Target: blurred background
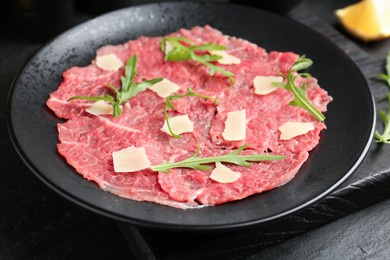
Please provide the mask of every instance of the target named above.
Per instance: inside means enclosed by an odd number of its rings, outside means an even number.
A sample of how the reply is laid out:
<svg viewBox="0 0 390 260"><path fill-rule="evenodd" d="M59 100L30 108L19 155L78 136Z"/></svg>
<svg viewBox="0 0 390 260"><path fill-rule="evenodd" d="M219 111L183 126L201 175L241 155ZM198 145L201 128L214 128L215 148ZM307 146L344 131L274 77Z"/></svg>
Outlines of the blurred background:
<svg viewBox="0 0 390 260"><path fill-rule="evenodd" d="M44 41L49 39L64 30L91 17L114 10L134 5L156 2L157 1L133 0L113 0L109 1L105 0L58 0L54 1L50 0L2 0L2 6L1 7L3 18L10 26L12 33L21 37L36 41ZM276 0L270 1L266 0L258 1L247 1L249 0L237 1L232 1L240 4L253 5L265 9L281 13L285 13L302 0ZM168 2L163 0L161 2Z"/></svg>
<svg viewBox="0 0 390 260"><path fill-rule="evenodd" d="M156 2L169 2L165 0L156 1L150 0L58 0L54 1L50 0L0 0L0 7L1 13L0 18L0 22L3 26L2 31L3 36L11 37L16 40L25 40L37 43L43 43L47 41L63 31L77 24L101 14L125 7ZM360 0L328 0L324 1L312 0L262 0L258 1L242 0L213 0L221 2L233 2L238 4L249 5L284 15L299 4L304 4L310 8L314 13L343 33L355 40L357 40L344 30L334 14L335 10L339 9L358 2ZM373 46L381 59L387 51L387 45L388 41L377 41L368 43L364 41L358 40L357 44L364 49L370 50Z"/></svg>
<svg viewBox="0 0 390 260"><path fill-rule="evenodd" d="M152 0L82 0L58 0L54 1L50 0L1 0L0 7L2 20L8 24L11 33L24 38L37 41L44 41L49 39L64 30L87 19L91 18L97 15L128 6L156 2ZM231 2L242 4L255 6L264 9L282 14L286 13L303 0L275 0L271 1L267 0L254 1L242 0L232 0ZM167 2L166 0L158 1L159 2ZM225 0L219 0L221 3Z"/></svg>

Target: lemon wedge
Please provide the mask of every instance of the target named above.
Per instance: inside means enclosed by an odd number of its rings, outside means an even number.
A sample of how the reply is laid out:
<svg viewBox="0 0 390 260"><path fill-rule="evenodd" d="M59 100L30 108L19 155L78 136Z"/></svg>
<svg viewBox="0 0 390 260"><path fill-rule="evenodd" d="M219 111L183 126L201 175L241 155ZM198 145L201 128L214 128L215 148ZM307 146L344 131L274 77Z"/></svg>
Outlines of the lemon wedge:
<svg viewBox="0 0 390 260"><path fill-rule="evenodd" d="M336 10L335 14L337 16L344 28L352 34L361 39L367 41L371 41L378 40L390 37L390 0L363 0L355 4L350 5L344 8Z"/></svg>

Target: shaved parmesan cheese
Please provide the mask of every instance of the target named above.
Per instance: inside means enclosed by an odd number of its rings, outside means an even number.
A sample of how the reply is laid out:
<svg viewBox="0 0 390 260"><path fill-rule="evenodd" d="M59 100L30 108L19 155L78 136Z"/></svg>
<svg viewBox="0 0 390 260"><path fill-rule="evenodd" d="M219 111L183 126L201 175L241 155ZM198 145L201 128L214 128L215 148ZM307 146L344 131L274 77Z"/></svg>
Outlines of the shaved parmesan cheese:
<svg viewBox="0 0 390 260"><path fill-rule="evenodd" d="M160 97L165 98L179 90L180 88L178 85L173 82L169 80L164 78L164 79L148 88L155 92L160 96Z"/></svg>
<svg viewBox="0 0 390 260"><path fill-rule="evenodd" d="M102 100L98 100L100 101L97 101L92 105L88 108L86 109L86 113L87 112L94 115L110 114L112 115L113 111L113 109L112 105L111 105L106 102Z"/></svg>
<svg viewBox="0 0 390 260"><path fill-rule="evenodd" d="M245 110L246 109L238 111L228 112L227 118L225 122L225 127L223 132L222 135L225 140L232 141L244 140L246 137L246 114Z"/></svg>
<svg viewBox="0 0 390 260"><path fill-rule="evenodd" d="M279 88L277 87L272 84L273 82L277 82L282 83L283 81L283 77L279 76L257 76L253 79L253 83L255 90L255 94L261 95L265 95L270 93Z"/></svg>
<svg viewBox="0 0 390 260"><path fill-rule="evenodd" d="M215 162L216 166L212 172L210 176L210 178L220 183L229 183L237 181L241 176L240 172L237 172L233 171L229 168L219 162Z"/></svg>
<svg viewBox="0 0 390 260"><path fill-rule="evenodd" d="M152 165L146 155L145 148L131 146L129 147L112 153L114 169L115 172L134 172L148 168Z"/></svg>
<svg viewBox="0 0 390 260"><path fill-rule="evenodd" d="M281 132L280 140L288 140L300 135L306 134L310 131L314 130L314 126L313 123L309 122L287 122L285 123L279 127L279 131Z"/></svg>
<svg viewBox="0 0 390 260"><path fill-rule="evenodd" d="M191 132L194 130L193 122L189 119L188 115L179 115L181 116L177 116L169 118L169 122L172 132L176 134L180 134L184 133ZM163 126L161 129L161 131L168 133L170 135L171 135L168 128L167 122L165 121Z"/></svg>
<svg viewBox="0 0 390 260"><path fill-rule="evenodd" d="M222 56L222 58L216 61L218 62L218 63L226 65L233 64L240 64L241 62L240 58L237 57L229 54L226 51L222 50L213 50L209 52L212 53L210 54Z"/></svg>
<svg viewBox="0 0 390 260"><path fill-rule="evenodd" d="M165 41L165 55L166 55L171 51L173 50L173 46L167 41Z"/></svg>
<svg viewBox="0 0 390 260"><path fill-rule="evenodd" d="M123 65L122 61L114 54L106 54L108 55L97 56L96 59L96 65L100 68L107 71L118 71Z"/></svg>

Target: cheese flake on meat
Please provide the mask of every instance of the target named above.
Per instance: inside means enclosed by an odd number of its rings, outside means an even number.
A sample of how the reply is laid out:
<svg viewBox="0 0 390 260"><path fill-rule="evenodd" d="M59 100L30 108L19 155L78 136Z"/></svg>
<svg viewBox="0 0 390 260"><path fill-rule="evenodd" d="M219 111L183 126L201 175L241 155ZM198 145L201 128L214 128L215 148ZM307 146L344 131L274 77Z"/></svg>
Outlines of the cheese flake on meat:
<svg viewBox="0 0 390 260"><path fill-rule="evenodd" d="M178 85L173 82L169 80L164 78L163 80L149 87L149 89L157 93L157 95L163 98L165 98L179 90L180 88Z"/></svg>
<svg viewBox="0 0 390 260"><path fill-rule="evenodd" d="M283 77L279 76L257 76L253 79L253 83L255 90L255 94L262 95L266 95L278 89L278 88L271 83L276 82L282 83L283 81Z"/></svg>
<svg viewBox="0 0 390 260"><path fill-rule="evenodd" d="M210 54L222 56L222 58L216 61L218 62L218 63L226 65L233 64L239 64L241 63L241 59L235 56L228 54L226 51L222 50L213 50L209 52L211 53Z"/></svg>
<svg viewBox="0 0 390 260"><path fill-rule="evenodd" d="M108 55L104 55L98 56L96 58L96 65L100 68L107 71L118 71L123 65L122 61L114 54L106 54Z"/></svg>
<svg viewBox="0 0 390 260"><path fill-rule="evenodd" d="M287 122L285 123L279 127L279 131L281 132L280 140L288 140L300 135L306 134L310 131L314 130L314 126L313 123L309 122Z"/></svg>
<svg viewBox="0 0 390 260"><path fill-rule="evenodd" d="M181 116L177 116L169 118L169 123L172 131L176 134L180 134L184 133L191 132L194 130L193 122L189 119L188 115L179 115ZM168 128L167 122L165 121L163 126L161 129L161 131L168 133L170 135L171 135Z"/></svg>
<svg viewBox="0 0 390 260"><path fill-rule="evenodd" d="M132 146L112 153L114 169L115 172L134 172L148 168L152 165L149 160L143 147L137 147Z"/></svg>
<svg viewBox="0 0 390 260"><path fill-rule="evenodd" d="M228 112L224 130L222 134L223 138L228 141L234 141L245 140L246 136L246 113L245 109L238 111Z"/></svg>
<svg viewBox="0 0 390 260"><path fill-rule="evenodd" d="M173 48L172 44L167 41L165 41L165 55L167 55L171 50L172 52Z"/></svg>
<svg viewBox="0 0 390 260"><path fill-rule="evenodd" d="M215 162L216 166L209 177L214 180L220 183L229 183L237 181L241 176L241 173L239 172L232 171L232 170L219 162Z"/></svg>
<svg viewBox="0 0 390 260"><path fill-rule="evenodd" d="M98 100L100 101L97 101L92 105L88 108L85 111L89 113L98 116L104 114L108 114L112 115L113 113L113 109L112 105L111 105L106 102L102 100Z"/></svg>

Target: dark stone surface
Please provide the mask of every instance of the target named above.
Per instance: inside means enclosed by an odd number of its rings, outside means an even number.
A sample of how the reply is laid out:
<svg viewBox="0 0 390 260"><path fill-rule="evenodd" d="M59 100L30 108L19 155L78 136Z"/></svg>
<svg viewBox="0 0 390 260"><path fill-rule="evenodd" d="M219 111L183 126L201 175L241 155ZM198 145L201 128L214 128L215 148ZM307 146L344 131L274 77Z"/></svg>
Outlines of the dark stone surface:
<svg viewBox="0 0 390 260"><path fill-rule="evenodd" d="M390 237L390 218L388 214L390 205L390 199L372 206L366 209L342 218L330 224L306 233L277 245L263 250L263 251L246 258L247 260L268 259L278 260L281 259L360 259L389 259L390 255L389 243Z"/></svg>

